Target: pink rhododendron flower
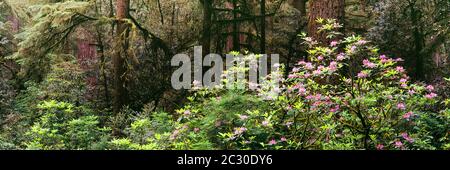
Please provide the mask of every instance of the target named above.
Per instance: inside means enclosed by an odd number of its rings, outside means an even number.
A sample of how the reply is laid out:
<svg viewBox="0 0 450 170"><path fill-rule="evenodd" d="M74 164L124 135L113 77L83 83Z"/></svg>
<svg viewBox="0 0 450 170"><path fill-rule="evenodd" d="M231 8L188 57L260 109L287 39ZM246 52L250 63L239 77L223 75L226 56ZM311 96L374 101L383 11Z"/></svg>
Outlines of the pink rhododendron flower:
<svg viewBox="0 0 450 170"><path fill-rule="evenodd" d="M308 70L313 70L314 69L314 65L313 67L312 63L309 63L309 62L305 64L305 68Z"/></svg>
<svg viewBox="0 0 450 170"><path fill-rule="evenodd" d="M198 81L199 80L194 80L193 82L193 86L196 87L201 87L202 86L202 82Z"/></svg>
<svg viewBox="0 0 450 170"><path fill-rule="evenodd" d="M318 69L319 70L314 70L313 72L313 76L314 74L316 76L321 74L322 72L322 71Z"/></svg>
<svg viewBox="0 0 450 170"><path fill-rule="evenodd" d="M400 78L400 83L406 83L407 81L407 79L403 78L401 80Z"/></svg>
<svg viewBox="0 0 450 170"><path fill-rule="evenodd" d="M246 130L247 132L247 128L243 127L238 127L233 129L235 130L234 133L235 135L239 135L245 132Z"/></svg>
<svg viewBox="0 0 450 170"><path fill-rule="evenodd" d="M396 148L402 148L403 147L403 143L400 141L396 141L394 144Z"/></svg>
<svg viewBox="0 0 450 170"><path fill-rule="evenodd" d="M431 92L432 91L434 91L434 86L430 85L426 86L426 89Z"/></svg>
<svg viewBox="0 0 450 170"><path fill-rule="evenodd" d="M276 145L277 143L275 139L273 139L269 141L268 145Z"/></svg>
<svg viewBox="0 0 450 170"><path fill-rule="evenodd" d="M319 56L316 58L320 61L322 61L324 59L323 56Z"/></svg>
<svg viewBox="0 0 450 170"><path fill-rule="evenodd" d="M383 144L379 144L376 146L377 150L383 150L384 149L384 145Z"/></svg>
<svg viewBox="0 0 450 170"><path fill-rule="evenodd" d="M411 112L408 112L402 116L403 118L409 120L413 115L414 117L414 113L410 111Z"/></svg>
<svg viewBox="0 0 450 170"><path fill-rule="evenodd" d="M376 64L369 61L370 60L365 59L364 61L363 59L363 66L367 68L375 68L376 66Z"/></svg>
<svg viewBox="0 0 450 170"><path fill-rule="evenodd" d="M367 78L368 76L369 75L365 72L363 71L359 73L358 73L357 77L360 78Z"/></svg>
<svg viewBox="0 0 450 170"><path fill-rule="evenodd" d="M345 54L341 53L338 55L337 55L336 59L337 61L341 61L345 59Z"/></svg>
<svg viewBox="0 0 450 170"><path fill-rule="evenodd" d="M291 88L296 89L298 89L302 87L303 87L305 86L301 83L299 83L295 85Z"/></svg>
<svg viewBox="0 0 450 170"><path fill-rule="evenodd" d="M406 108L405 104L403 103L398 103L397 105L397 109L401 110L405 110Z"/></svg>
<svg viewBox="0 0 450 170"><path fill-rule="evenodd" d="M290 105L289 105L285 108L288 110L292 110L292 106Z"/></svg>
<svg viewBox="0 0 450 170"><path fill-rule="evenodd" d="M405 71L406 70L402 67L400 66L397 66L396 69L396 71L400 73L404 73Z"/></svg>
<svg viewBox="0 0 450 170"><path fill-rule="evenodd" d="M280 140L284 142L288 141L287 140L285 137L281 137L281 139Z"/></svg>
<svg viewBox="0 0 450 170"><path fill-rule="evenodd" d="M313 103L313 107L314 105L316 107L321 105L323 103L321 101L317 101Z"/></svg>
<svg viewBox="0 0 450 170"><path fill-rule="evenodd" d="M390 59L381 59L381 63L383 63L384 64L389 62L393 60Z"/></svg>
<svg viewBox="0 0 450 170"><path fill-rule="evenodd" d="M335 70L336 72L338 63L334 61L333 60L330 64L330 66L328 67L330 71L334 72Z"/></svg>
<svg viewBox="0 0 450 170"><path fill-rule="evenodd" d="M364 45L368 42L365 40L360 40L355 43L358 45Z"/></svg>
<svg viewBox="0 0 450 170"><path fill-rule="evenodd" d="M307 73L303 75L303 78L308 78L312 75L308 73Z"/></svg>
<svg viewBox="0 0 450 170"><path fill-rule="evenodd" d="M389 58L385 55L382 55L379 57L382 61L384 59L385 60Z"/></svg>
<svg viewBox="0 0 450 170"><path fill-rule="evenodd" d="M323 70L325 67L323 65L319 65L317 70Z"/></svg>
<svg viewBox="0 0 450 170"><path fill-rule="evenodd" d="M409 136L406 132L405 132L400 135L407 141L411 143L412 143L415 141L410 137Z"/></svg>
<svg viewBox="0 0 450 170"><path fill-rule="evenodd" d="M393 99L393 96L392 95L388 95L387 98L391 100Z"/></svg>
<svg viewBox="0 0 450 170"><path fill-rule="evenodd" d="M338 43L337 41L332 41L330 44L331 47L335 47Z"/></svg>
<svg viewBox="0 0 450 170"><path fill-rule="evenodd" d="M425 97L428 99L432 99L438 96L436 95L438 94L432 93L428 93L430 94L426 94Z"/></svg>
<svg viewBox="0 0 450 170"><path fill-rule="evenodd" d="M293 74L289 74L288 77L289 79L293 79L299 77L297 75Z"/></svg>
<svg viewBox="0 0 450 170"><path fill-rule="evenodd" d="M336 113L335 112L339 111L340 107L340 105L336 105L335 107L330 109L330 112Z"/></svg>
<svg viewBox="0 0 450 170"><path fill-rule="evenodd" d="M313 95L309 95L305 97L307 98L305 99L309 100L314 99L314 96Z"/></svg>
<svg viewBox="0 0 450 170"><path fill-rule="evenodd" d="M322 96L321 94L317 94L314 96L315 100L321 100Z"/></svg>
<svg viewBox="0 0 450 170"><path fill-rule="evenodd" d="M239 115L239 117L241 120L245 120L249 118L248 117L247 115Z"/></svg>
<svg viewBox="0 0 450 170"><path fill-rule="evenodd" d="M265 120L262 122L263 127L264 126L268 126L269 125L269 121Z"/></svg>
<svg viewBox="0 0 450 170"><path fill-rule="evenodd" d="M201 129L198 128L194 128L194 132L197 132Z"/></svg>
<svg viewBox="0 0 450 170"><path fill-rule="evenodd" d="M349 50L350 53L354 53L355 52L357 47L355 46L351 46L351 48Z"/></svg>
<svg viewBox="0 0 450 170"><path fill-rule="evenodd" d="M173 140L178 136L179 133L179 130L174 130L170 136L171 137L168 139Z"/></svg>
<svg viewBox="0 0 450 170"><path fill-rule="evenodd" d="M301 95L305 95L307 91L305 88L301 87L301 89L300 87L298 93Z"/></svg>
<svg viewBox="0 0 450 170"><path fill-rule="evenodd" d="M400 62L405 61L401 58L400 58L393 59L397 62Z"/></svg>
<svg viewBox="0 0 450 170"><path fill-rule="evenodd" d="M190 110L187 110L183 112L183 115L187 116L191 114Z"/></svg>

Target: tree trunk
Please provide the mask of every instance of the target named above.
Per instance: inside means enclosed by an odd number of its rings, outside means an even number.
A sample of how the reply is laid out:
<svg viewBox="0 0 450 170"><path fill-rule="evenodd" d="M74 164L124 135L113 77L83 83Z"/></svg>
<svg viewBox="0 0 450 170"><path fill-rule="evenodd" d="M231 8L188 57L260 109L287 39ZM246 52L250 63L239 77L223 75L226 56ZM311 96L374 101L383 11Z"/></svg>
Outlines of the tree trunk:
<svg viewBox="0 0 450 170"><path fill-rule="evenodd" d="M305 17L306 15L306 1L308 0L293 0L293 4L294 8L297 8L295 9L299 10L300 14L301 17Z"/></svg>
<svg viewBox="0 0 450 170"><path fill-rule="evenodd" d="M310 11L308 25L308 31L311 36L316 40L322 43L327 44L331 41L326 39L326 35L322 33L317 33L318 29L320 25L316 23L316 19L318 18L329 19L336 19L338 23L342 24L344 23L345 7L345 1L343 0L311 0L309 3Z"/></svg>
<svg viewBox="0 0 450 170"><path fill-rule="evenodd" d="M233 50L236 51L240 51L240 42L239 35L238 12L237 13L238 8L237 4L237 0L233 0L233 22Z"/></svg>
<svg viewBox="0 0 450 170"><path fill-rule="evenodd" d="M260 52L261 54L265 54L266 52L266 2L265 0L261 0L261 29L261 37L260 48Z"/></svg>
<svg viewBox="0 0 450 170"><path fill-rule="evenodd" d="M129 18L129 14L130 0L118 0L116 6L117 4L117 10L116 17L118 21L117 26L117 33L116 46L117 50L116 55L114 55L112 60L114 69L114 97L113 110L115 114L119 113L121 111L122 107L128 104L128 93L126 77L127 66L125 61L129 54L127 53L129 45L128 39L129 33L129 27L125 21L122 20Z"/></svg>
<svg viewBox="0 0 450 170"><path fill-rule="evenodd" d="M161 4L160 0L157 1L158 7L158 8L160 15L160 20L162 25L164 25L164 17Z"/></svg>
<svg viewBox="0 0 450 170"><path fill-rule="evenodd" d="M203 0L203 31L202 36L203 56L204 56L210 53L211 49L211 36L212 18L212 0Z"/></svg>
<svg viewBox="0 0 450 170"><path fill-rule="evenodd" d="M414 47L414 54L413 54L416 61L415 62L415 77L419 80L424 80L424 60L422 55L421 54L422 51L424 46L424 37L421 32L419 28L420 27L419 23L420 11L416 10L414 6L415 6L415 4L410 6L410 9L411 21L414 27L413 31Z"/></svg>

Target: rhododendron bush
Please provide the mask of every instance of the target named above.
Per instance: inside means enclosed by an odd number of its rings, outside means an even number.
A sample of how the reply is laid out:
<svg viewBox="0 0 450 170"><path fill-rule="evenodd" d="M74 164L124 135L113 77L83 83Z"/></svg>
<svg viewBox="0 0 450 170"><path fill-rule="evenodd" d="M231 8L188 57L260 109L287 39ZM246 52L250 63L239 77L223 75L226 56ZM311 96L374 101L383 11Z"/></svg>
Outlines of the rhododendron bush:
<svg viewBox="0 0 450 170"><path fill-rule="evenodd" d="M177 120L173 122L173 130L157 133L149 138L150 143L165 140L164 149L328 149L366 149L389 150L422 149L450 149L450 113L448 100L442 99L431 85L412 82L401 65L402 59L382 54L368 41L359 36L344 37L334 30L342 27L333 20L319 20L323 25L319 30L328 34L331 44L324 46L303 34L299 36L309 48L307 60L298 61L278 87L272 83L256 84L259 90L251 91L240 88L225 89L220 87L209 89L197 89L196 93L189 98L190 102L182 109L178 110ZM272 70L272 75L282 75L283 66L277 65L278 69ZM258 57L256 55L248 54L246 58ZM249 69L233 69L245 72Z"/></svg>

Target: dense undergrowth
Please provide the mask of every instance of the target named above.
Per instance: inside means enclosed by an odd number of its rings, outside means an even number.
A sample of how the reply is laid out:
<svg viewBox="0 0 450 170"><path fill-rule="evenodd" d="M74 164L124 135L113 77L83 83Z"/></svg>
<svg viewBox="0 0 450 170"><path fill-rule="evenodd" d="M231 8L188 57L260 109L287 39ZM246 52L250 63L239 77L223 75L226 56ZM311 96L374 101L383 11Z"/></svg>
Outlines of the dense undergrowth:
<svg viewBox="0 0 450 170"><path fill-rule="evenodd" d="M346 149L411 150L423 150L450 149L450 101L444 92L449 87L450 81L440 87L413 82L407 75L404 68L399 65L403 59L390 57L379 53L377 48L370 42L359 36L340 38L342 35L334 31L341 26L332 20L318 20L323 24L321 31L329 33L328 38L332 40L328 47L322 46L305 35L299 35L308 47L308 61L298 61L293 69L287 74L283 73L285 66L279 65L270 73L273 78L261 84L257 84L258 90L251 91L241 87L242 82L224 82L224 86L219 86L212 89L197 87L184 105L174 113L159 111L154 112L148 104L143 110L136 111L126 108L119 115L112 115L107 111L94 110L93 103L86 100L83 74L70 59L56 61L42 84L26 83L26 89L17 96L10 108L20 114L11 114L4 122L0 139L0 149L131 149L135 150L148 149L307 149L342 150ZM228 70L228 74L233 74L239 71L246 72L252 68ZM259 58L254 54L246 54L246 58Z"/></svg>

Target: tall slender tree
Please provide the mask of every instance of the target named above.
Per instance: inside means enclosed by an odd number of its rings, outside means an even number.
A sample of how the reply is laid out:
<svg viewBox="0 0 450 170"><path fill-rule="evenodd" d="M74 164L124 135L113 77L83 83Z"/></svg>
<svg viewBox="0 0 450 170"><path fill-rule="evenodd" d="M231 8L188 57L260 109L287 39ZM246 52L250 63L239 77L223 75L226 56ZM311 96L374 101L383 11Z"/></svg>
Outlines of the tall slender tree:
<svg viewBox="0 0 450 170"><path fill-rule="evenodd" d="M420 80L424 80L424 59L421 53L423 49L425 40L423 35L421 31L422 28L420 20L421 11L416 9L416 2L418 1L408 1L412 4L409 5L410 18L411 22L414 27L413 30L414 50L414 54L413 54L416 61L415 67L415 77Z"/></svg>
<svg viewBox="0 0 450 170"><path fill-rule="evenodd" d="M232 23L233 21L233 34L232 32L233 38L233 50L236 51L240 51L240 46L239 31L240 33L239 25L238 16L239 18L238 11L239 11L238 6L238 1L236 0L232 0L233 9L232 14L233 12L233 18Z"/></svg>
<svg viewBox="0 0 450 170"><path fill-rule="evenodd" d="M203 8L203 30L202 37L203 55L204 56L210 53L211 49L211 36L212 18L212 14L213 10L212 5L212 0L202 0Z"/></svg>
<svg viewBox="0 0 450 170"><path fill-rule="evenodd" d="M261 54L265 54L266 52L266 0L261 0L260 4L261 8L260 12L261 18L261 26L260 24L261 34L260 51Z"/></svg>
<svg viewBox="0 0 450 170"><path fill-rule="evenodd" d="M116 15L117 23L116 33L117 37L116 42L116 55L114 55L112 61L114 69L114 94L113 92L114 97L113 110L115 114L119 113L123 106L128 103L128 93L126 75L127 68L126 61L128 54L129 43L128 39L129 35L129 26L124 19L129 19L130 0L118 0L116 5L117 9Z"/></svg>

